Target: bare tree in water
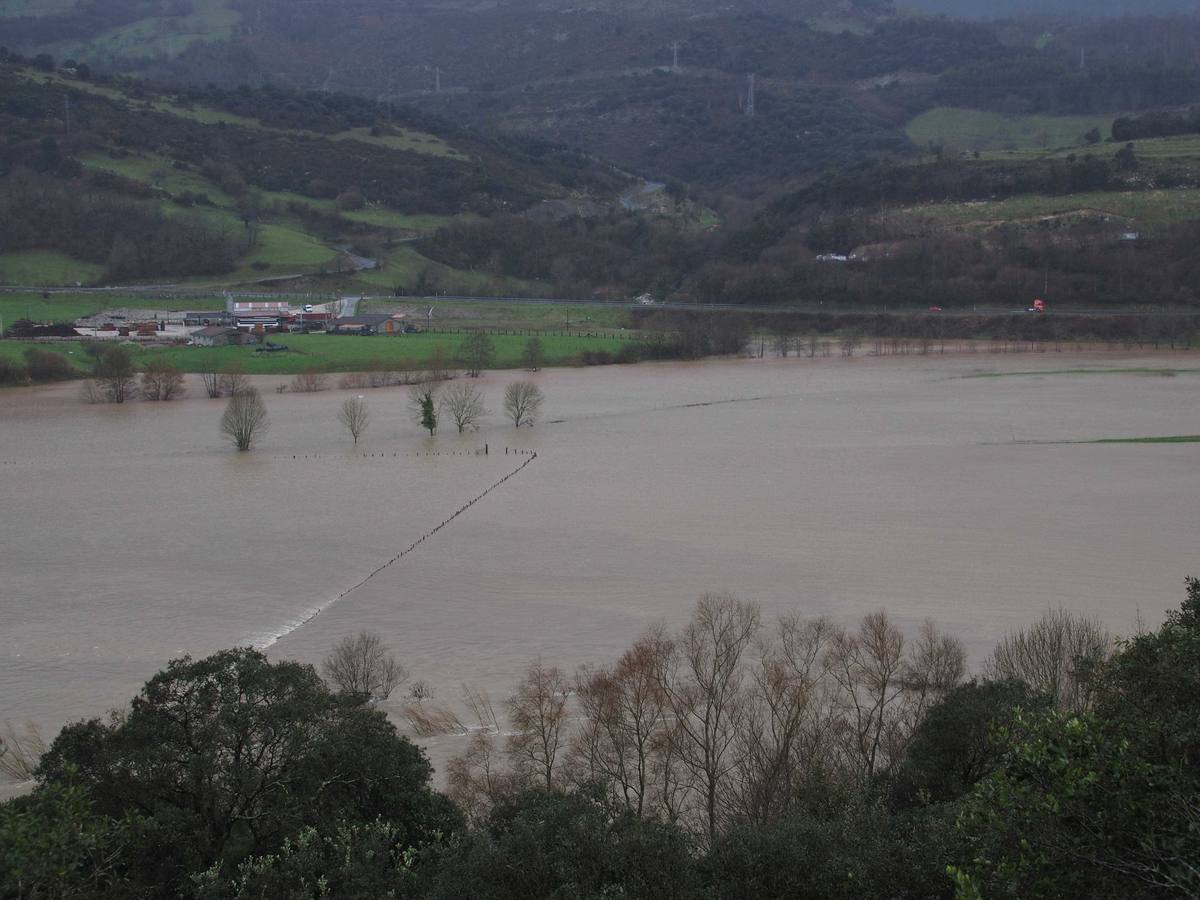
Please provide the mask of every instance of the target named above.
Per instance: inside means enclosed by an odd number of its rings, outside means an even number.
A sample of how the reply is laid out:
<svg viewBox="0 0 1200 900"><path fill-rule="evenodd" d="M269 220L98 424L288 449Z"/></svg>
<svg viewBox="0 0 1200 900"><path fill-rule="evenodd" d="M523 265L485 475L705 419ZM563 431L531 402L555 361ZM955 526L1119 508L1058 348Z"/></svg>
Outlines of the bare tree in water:
<svg viewBox="0 0 1200 900"><path fill-rule="evenodd" d="M340 407L338 418L343 427L351 434L355 445L369 423L369 414L362 396L345 399Z"/></svg>
<svg viewBox="0 0 1200 900"><path fill-rule="evenodd" d="M231 396L221 420L220 427L221 431L239 451L247 451L251 449L253 442L265 432L268 426L268 419L265 406L257 390L251 387Z"/></svg>
<svg viewBox="0 0 1200 900"><path fill-rule="evenodd" d="M362 631L339 642L323 662L322 671L329 682L341 691L358 696L366 700L386 700L395 689L408 678L408 673L387 649L379 633Z"/></svg>
<svg viewBox="0 0 1200 900"><path fill-rule="evenodd" d="M543 392L536 384L530 381L518 381L508 385L504 393L503 405L505 412L517 428L526 425L532 426L535 422L540 407L544 400Z"/></svg>
<svg viewBox="0 0 1200 900"><path fill-rule="evenodd" d="M507 703L510 724L514 732L507 741L506 752L517 774L525 780L541 783L548 789L555 786L559 758L566 742L565 728L569 685L559 668L546 665L539 660L531 665Z"/></svg>

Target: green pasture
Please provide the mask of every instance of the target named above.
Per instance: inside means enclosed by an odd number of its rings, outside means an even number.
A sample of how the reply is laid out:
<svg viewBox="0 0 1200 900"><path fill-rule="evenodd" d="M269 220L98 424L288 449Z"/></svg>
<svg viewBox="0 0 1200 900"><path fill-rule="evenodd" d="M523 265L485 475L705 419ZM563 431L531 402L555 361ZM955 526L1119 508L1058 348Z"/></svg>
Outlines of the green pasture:
<svg viewBox="0 0 1200 900"><path fill-rule="evenodd" d="M197 373L212 370L213 366L239 368L247 374L274 375L292 375L313 367L330 372L365 371L374 363L392 364L398 368L418 369L425 366L436 349L440 347L452 364L465 334L422 333L392 336L339 336L320 334L271 335L271 341L288 346L286 352L258 353L253 346L232 346L213 348L180 346L162 347L145 347L130 343L137 365L141 368L152 359L164 359L185 372ZM594 337L547 334L541 337L547 366L574 364L583 351L605 350L615 353L635 339L632 334L625 338L597 333ZM520 368L523 351L530 334L492 335L496 351L495 369ZM37 343L40 348L64 354L83 371L87 363L79 342ZM21 359L30 342L4 340L0 342L0 355Z"/></svg>
<svg viewBox="0 0 1200 900"><path fill-rule="evenodd" d="M1075 212L1103 213L1129 220L1141 228L1171 224L1200 218L1200 189L1169 189L1126 192L1093 192L1062 196L1024 195L1001 200L925 204L891 211L888 216L897 226L915 228L925 224L945 227L984 226L1009 222L1017 222Z"/></svg>
<svg viewBox="0 0 1200 900"><path fill-rule="evenodd" d="M363 301L359 308L361 312L382 313L419 307L422 314L431 306L434 311L434 322L454 327L557 329L620 329L628 320L628 310L622 307L581 306L573 304L514 303L501 301L464 302L444 301L427 301L422 298L396 298L396 299Z"/></svg>
<svg viewBox="0 0 1200 900"><path fill-rule="evenodd" d="M1015 116L962 108L940 107L928 111L911 120L906 127L909 138L919 146L942 142L968 151L1015 151L1054 148L1073 148L1077 150L1084 144L1083 135L1093 128L1099 128L1103 138L1108 136L1116 115L1072 116L1027 115Z"/></svg>
<svg viewBox="0 0 1200 900"><path fill-rule="evenodd" d="M418 231L432 231L455 224L463 224L478 220L473 214L451 215L423 214L407 214L384 207L372 207L367 209L343 211L341 215L348 219L382 227ZM314 203L305 197L304 202Z"/></svg>
<svg viewBox="0 0 1200 900"><path fill-rule="evenodd" d="M22 292L18 293L0 292L0 315L7 326L17 319L28 318L36 322L70 321L108 309L190 310L225 306L221 297L206 300L194 297L164 296L148 293L126 293L113 291L102 293L53 293L45 298L39 293Z"/></svg>
<svg viewBox="0 0 1200 900"><path fill-rule="evenodd" d="M43 286L66 286L78 283L87 285L99 282L104 274L105 267L98 264L77 260L61 253L50 251L28 251L0 254L0 284Z"/></svg>
<svg viewBox="0 0 1200 900"><path fill-rule="evenodd" d="M39 343L11 340L0 340L0 359L12 359L23 365L26 349L32 346L36 346L40 349L61 354L66 358L79 375L84 375L88 373L91 361L84 353L80 344L76 342L48 343Z"/></svg>
<svg viewBox="0 0 1200 900"><path fill-rule="evenodd" d="M389 291L399 285L412 285L423 270L440 280L439 287L449 292L491 295L506 293L514 295L536 295L545 288L541 283L519 279L497 277L488 273L454 269L429 259L421 254L410 244L398 244L387 251L378 268L355 273L354 280L368 292L379 292L379 288Z"/></svg>
<svg viewBox="0 0 1200 900"><path fill-rule="evenodd" d="M1174 137L1145 139L1132 142L1137 159L1150 163L1200 158L1200 135L1183 135ZM1084 147L1061 147L1053 149L1039 149L1031 148L1018 150L987 151L980 156L984 159L1012 161L1027 161L1043 159L1061 159L1073 154L1080 156L1094 155L1110 160L1125 144L1106 141L1100 144Z"/></svg>

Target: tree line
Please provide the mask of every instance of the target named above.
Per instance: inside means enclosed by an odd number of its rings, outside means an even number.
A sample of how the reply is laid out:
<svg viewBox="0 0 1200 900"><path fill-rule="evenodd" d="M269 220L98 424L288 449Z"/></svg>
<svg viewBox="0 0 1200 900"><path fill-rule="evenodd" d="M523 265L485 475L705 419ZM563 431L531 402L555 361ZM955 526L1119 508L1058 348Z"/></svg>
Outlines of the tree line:
<svg viewBox="0 0 1200 900"><path fill-rule="evenodd" d="M961 644L929 622L908 636L881 610L848 627L790 614L768 621L756 605L728 595L706 595L682 629L651 628L615 661L567 674L543 660L531 665L498 714L485 692L468 688L467 703L477 718L465 753L449 765L449 795L432 790L427 758L376 708L410 677L376 634L341 640L318 671L245 649L177 660L150 680L124 711L65 727L39 760L33 738L9 731L0 752L7 771L33 773L35 791L0 806L0 893L14 897L541 897L752 898L1189 897L1200 887L1195 719L1200 712L1200 581L1187 579L1185 601L1158 627L1116 642L1093 620L1058 610L1005 636L976 678L967 678ZM414 681L401 707L409 721L444 722L428 684Z"/></svg>

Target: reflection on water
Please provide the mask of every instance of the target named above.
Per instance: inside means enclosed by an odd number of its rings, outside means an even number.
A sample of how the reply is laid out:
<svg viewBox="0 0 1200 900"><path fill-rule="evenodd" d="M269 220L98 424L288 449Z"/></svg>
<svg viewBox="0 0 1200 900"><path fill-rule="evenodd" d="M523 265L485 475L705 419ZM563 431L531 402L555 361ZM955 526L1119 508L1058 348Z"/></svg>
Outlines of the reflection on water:
<svg viewBox="0 0 1200 900"><path fill-rule="evenodd" d="M273 425L258 451L240 456L221 445L216 424L222 405L199 396L180 403L101 407L79 405L73 386L0 392L0 719L32 718L49 728L123 702L168 659L237 644L269 645L271 654L316 662L342 636L364 628L379 630L411 671L451 701L465 680L504 697L522 667L535 656L565 666L612 659L648 624L683 622L699 593L725 589L766 606L850 619L884 606L907 628L929 616L962 638L978 663L1002 632L1058 605L1098 615L1118 633L1178 602L1183 576L1198 569L1200 445L1029 444L1024 442L1200 432L1199 374L1167 378L1131 375L961 378L975 369L1137 365L1114 355L1089 360L1061 357L746 361L554 371L536 375L547 395L544 424L518 432L494 418L480 434L421 437L402 388L368 393L372 424L357 449L338 429L339 393L265 395ZM513 449L538 452L535 461L362 586L333 603L338 595L421 538L524 461ZM508 377L480 380L494 409Z"/></svg>

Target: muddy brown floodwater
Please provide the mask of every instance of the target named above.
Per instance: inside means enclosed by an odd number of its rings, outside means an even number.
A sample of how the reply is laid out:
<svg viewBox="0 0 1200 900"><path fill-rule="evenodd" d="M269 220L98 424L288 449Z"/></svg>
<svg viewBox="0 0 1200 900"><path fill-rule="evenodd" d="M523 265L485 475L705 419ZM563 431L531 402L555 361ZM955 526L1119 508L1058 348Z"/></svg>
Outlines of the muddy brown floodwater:
<svg viewBox="0 0 1200 900"><path fill-rule="evenodd" d="M65 722L122 704L170 658L248 643L315 664L339 638L363 629L378 630L410 670L453 704L466 681L503 699L527 663L537 657L566 667L612 660L650 623L683 624L700 593L728 590L774 611L794 609L847 622L883 606L908 630L929 617L964 640L977 666L1002 633L1058 606L1097 616L1119 634L1155 622L1182 598L1182 578L1200 571L1200 444L1086 444L1096 438L1200 434L1200 355L1076 355L1034 355L739 361L548 371L535 376L547 396L542 423L517 433L495 413L479 434L424 437L409 415L405 388L364 392L373 420L356 449L335 420L344 392L276 395L277 378L261 381L273 425L256 452L239 455L222 444L216 428L223 402L204 399L197 383L182 403L82 406L75 385L0 392L0 720L35 721L49 734ZM420 539L530 458L513 451L537 451L536 459L360 588L337 596ZM1136 373L973 376L982 372L1143 367L1188 369L1173 377ZM479 379L495 411L510 374ZM445 738L433 748L437 760L454 742Z"/></svg>

